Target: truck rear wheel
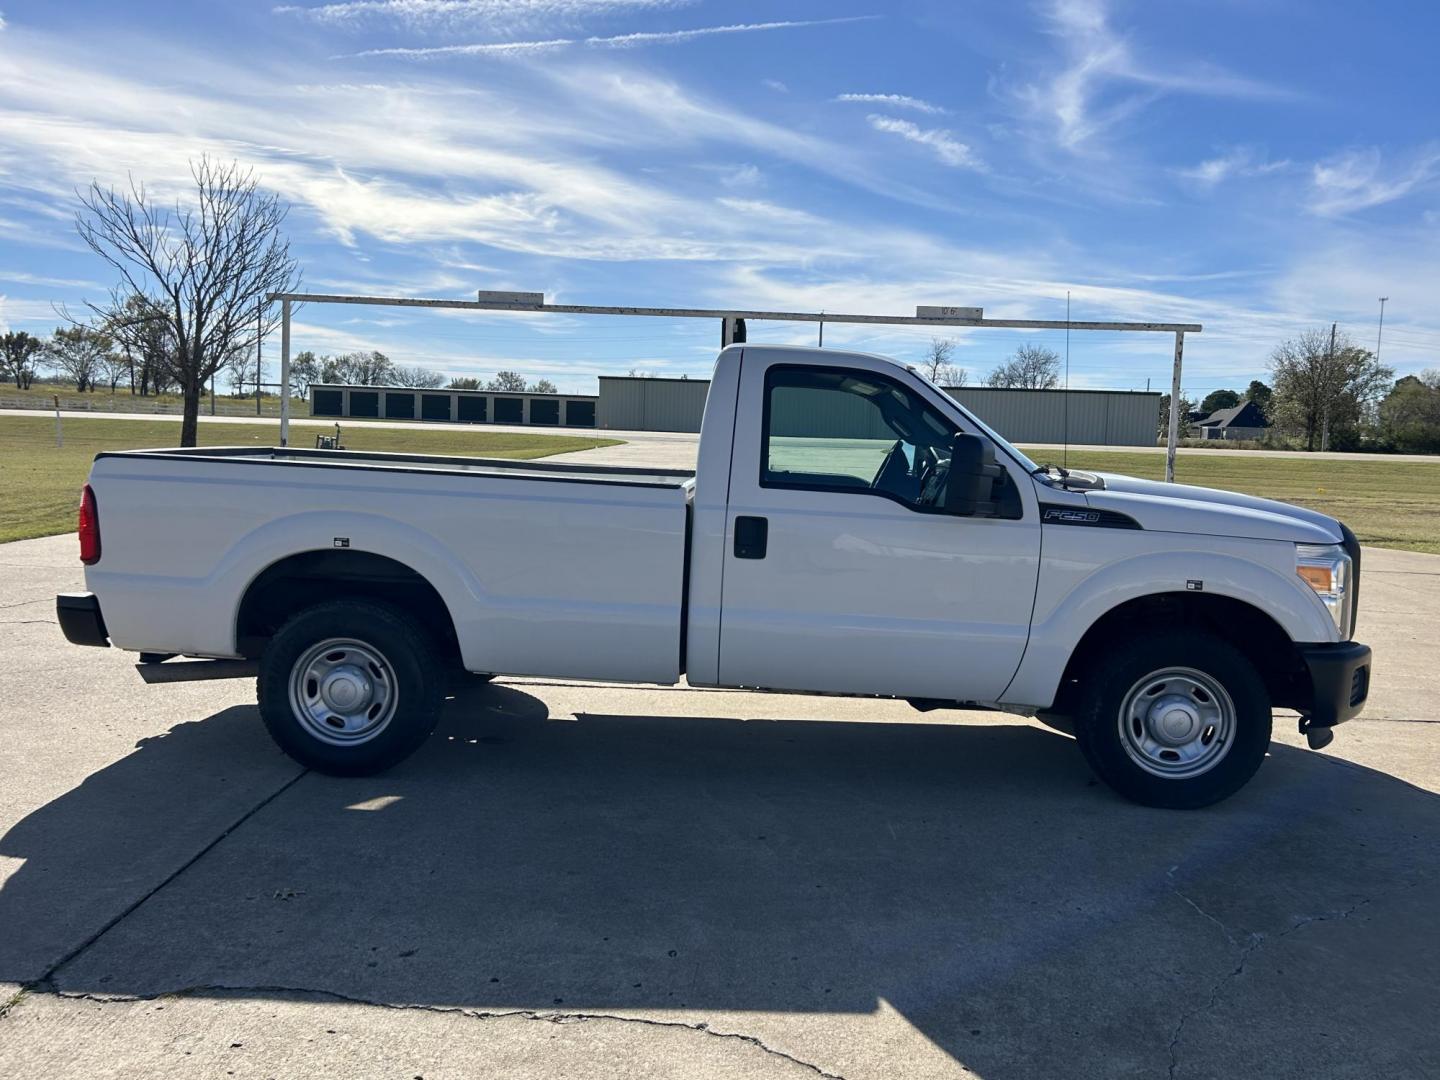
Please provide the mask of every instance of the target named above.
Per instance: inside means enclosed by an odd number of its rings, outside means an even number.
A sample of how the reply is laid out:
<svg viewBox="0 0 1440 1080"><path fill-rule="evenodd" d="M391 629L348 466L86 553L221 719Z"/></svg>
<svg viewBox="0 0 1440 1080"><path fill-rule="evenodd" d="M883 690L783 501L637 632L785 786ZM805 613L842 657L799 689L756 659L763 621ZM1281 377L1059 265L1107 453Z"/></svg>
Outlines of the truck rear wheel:
<svg viewBox="0 0 1440 1080"><path fill-rule="evenodd" d="M261 657L257 692L262 719L275 742L301 765L334 775L371 775L393 766L413 753L435 728L443 698L444 680L436 659L436 646L416 623L398 610L366 601L334 601L309 608L292 617L269 642Z"/></svg>
<svg viewBox="0 0 1440 1080"><path fill-rule="evenodd" d="M1200 808L1223 800L1241 788L1257 771L1269 746L1272 725L1271 704L1265 685L1251 663L1231 645L1203 631L1147 634L1111 649L1097 666L1084 674L1075 727L1076 741L1095 773L1117 792L1143 805L1166 808Z"/></svg>

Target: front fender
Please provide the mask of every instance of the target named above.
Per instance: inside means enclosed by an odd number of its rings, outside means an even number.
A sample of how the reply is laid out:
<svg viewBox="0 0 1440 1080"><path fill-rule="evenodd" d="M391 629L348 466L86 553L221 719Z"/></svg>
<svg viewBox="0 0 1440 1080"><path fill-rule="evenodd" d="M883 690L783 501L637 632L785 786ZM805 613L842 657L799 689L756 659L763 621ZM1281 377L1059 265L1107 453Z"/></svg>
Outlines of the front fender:
<svg viewBox="0 0 1440 1080"><path fill-rule="evenodd" d="M1022 662L1001 700L1006 703L1043 708L1053 704L1065 667L1087 631L1109 612L1126 602L1160 594L1198 591L1239 600L1265 613L1295 642L1327 642L1337 640L1336 628L1323 604L1294 572L1290 545L1266 543L1247 553L1183 550L1132 554L1094 566L1079 551L1055 551L1067 545L1067 538L1051 536L1063 530L1048 527L1032 631ZM1136 531L1126 541L1136 543L1148 534ZM1111 543L1122 542L1110 532Z"/></svg>

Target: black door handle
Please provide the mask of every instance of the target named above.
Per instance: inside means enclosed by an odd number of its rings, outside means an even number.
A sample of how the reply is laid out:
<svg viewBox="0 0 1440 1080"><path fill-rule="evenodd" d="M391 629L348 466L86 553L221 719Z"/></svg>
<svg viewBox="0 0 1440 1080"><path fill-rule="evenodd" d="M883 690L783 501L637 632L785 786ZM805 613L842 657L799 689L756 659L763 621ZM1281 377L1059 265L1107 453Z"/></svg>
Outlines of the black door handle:
<svg viewBox="0 0 1440 1080"><path fill-rule="evenodd" d="M768 519L754 516L737 516L735 520L734 547L735 558L746 559L762 559L766 556L768 536Z"/></svg>

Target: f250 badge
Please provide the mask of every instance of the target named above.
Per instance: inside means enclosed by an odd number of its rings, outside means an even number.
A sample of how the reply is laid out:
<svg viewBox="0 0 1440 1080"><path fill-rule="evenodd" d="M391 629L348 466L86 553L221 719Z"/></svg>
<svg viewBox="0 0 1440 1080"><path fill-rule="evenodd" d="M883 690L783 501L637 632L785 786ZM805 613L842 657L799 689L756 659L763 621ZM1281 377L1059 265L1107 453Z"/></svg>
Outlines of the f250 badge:
<svg viewBox="0 0 1440 1080"><path fill-rule="evenodd" d="M1101 516L1098 512L1085 510L1052 508L1045 510L1042 521L1070 524L1093 525L1100 522Z"/></svg>

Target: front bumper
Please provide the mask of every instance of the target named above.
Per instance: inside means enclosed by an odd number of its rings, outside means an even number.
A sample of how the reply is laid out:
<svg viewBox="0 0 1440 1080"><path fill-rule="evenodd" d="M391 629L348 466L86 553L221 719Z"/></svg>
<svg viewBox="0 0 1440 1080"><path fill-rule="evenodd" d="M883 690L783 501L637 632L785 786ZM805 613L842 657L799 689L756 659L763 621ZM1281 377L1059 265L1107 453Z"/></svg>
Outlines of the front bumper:
<svg viewBox="0 0 1440 1080"><path fill-rule="evenodd" d="M1300 645L1298 651L1308 671L1311 687L1309 708L1300 710L1304 716L1303 728L1330 728L1356 716L1362 709L1367 698L1370 685L1372 651L1369 646L1354 642Z"/></svg>
<svg viewBox="0 0 1440 1080"><path fill-rule="evenodd" d="M110 643L98 599L93 593L59 593L56 598L57 619L67 640L74 644L103 647L108 647Z"/></svg>

